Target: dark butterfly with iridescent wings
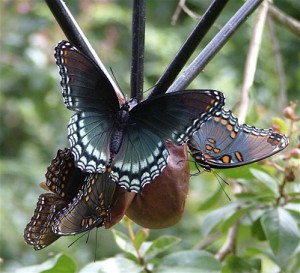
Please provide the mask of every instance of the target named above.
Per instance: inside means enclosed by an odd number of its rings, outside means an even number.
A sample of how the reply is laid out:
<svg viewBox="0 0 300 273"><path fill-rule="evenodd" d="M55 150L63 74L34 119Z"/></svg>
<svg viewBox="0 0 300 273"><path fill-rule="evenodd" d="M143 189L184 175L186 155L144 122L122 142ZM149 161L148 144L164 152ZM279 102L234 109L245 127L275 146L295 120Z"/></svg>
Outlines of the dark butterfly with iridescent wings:
<svg viewBox="0 0 300 273"><path fill-rule="evenodd" d="M41 194L38 200L36 208L30 222L29 222L24 231L24 237L27 244L33 245L34 249L37 250L41 249L49 245L60 237L52 232L52 227L54 216L62 210L76 196L83 184L87 175L85 174L79 169L75 167L73 157L69 148L62 150L58 150L57 155L52 161L47 170L46 177L46 183L42 183L42 187L53 192L50 193Z"/></svg>
<svg viewBox="0 0 300 273"><path fill-rule="evenodd" d="M75 198L64 208L56 215L52 227L53 232L58 235L69 235L78 234L90 230L94 228L103 226L105 222L110 221L110 208L115 190L116 184L110 180L109 171L101 174L89 174L85 181L84 186L79 191Z"/></svg>
<svg viewBox="0 0 300 273"><path fill-rule="evenodd" d="M238 119L228 110L223 109L219 112L209 118L192 137L188 144L190 151L196 162L200 164L205 170L209 171L213 168L231 168L241 166L261 160L270 156L286 148L289 142L288 138L284 135L275 132L271 129L260 129L244 124L242 125L238 124Z"/></svg>
<svg viewBox="0 0 300 273"><path fill-rule="evenodd" d="M204 122L222 108L224 104L224 98L221 92L213 90L188 90L175 92L154 97L137 104L134 99L120 104L113 86L107 77L95 62L78 50L70 42L62 41L55 47L55 56L61 78L62 93L66 107L76 112L71 118L68 128L68 136L77 167L87 172L104 172L107 168L111 168L111 179L129 191L139 192L144 186L158 176L167 164L169 153L163 141L168 140L178 145L185 143L200 126Z"/></svg>

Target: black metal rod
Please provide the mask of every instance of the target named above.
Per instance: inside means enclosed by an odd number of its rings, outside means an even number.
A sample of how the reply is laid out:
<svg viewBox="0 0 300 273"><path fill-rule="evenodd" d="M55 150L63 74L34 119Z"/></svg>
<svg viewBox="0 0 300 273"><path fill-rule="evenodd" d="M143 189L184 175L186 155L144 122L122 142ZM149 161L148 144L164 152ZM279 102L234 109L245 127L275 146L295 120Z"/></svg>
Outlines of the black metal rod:
<svg viewBox="0 0 300 273"><path fill-rule="evenodd" d="M95 62L106 75L109 79L113 86L116 91L119 92L119 89L112 79L110 75L89 42L77 23L69 10L65 4L62 0L45 0L49 8L69 41L81 51L95 61Z"/></svg>
<svg viewBox="0 0 300 273"><path fill-rule="evenodd" d="M138 102L142 100L143 92L144 63L144 52L145 30L145 0L134 0L133 4L132 23L132 50L131 73L131 98L136 98Z"/></svg>
<svg viewBox="0 0 300 273"><path fill-rule="evenodd" d="M170 87L167 92L172 92L184 89L190 84L193 80L203 69L206 65L219 51L228 40L231 36L238 28L247 18L259 5L263 0L250 0L245 2L245 3L236 13L225 25L219 32L201 52L182 74Z"/></svg>
<svg viewBox="0 0 300 273"><path fill-rule="evenodd" d="M218 17L225 6L229 0L214 0L213 2L206 11L194 29L181 48L180 48L175 57L166 69L160 78L155 85L149 97L165 93L182 69L199 44L203 39L210 28Z"/></svg>

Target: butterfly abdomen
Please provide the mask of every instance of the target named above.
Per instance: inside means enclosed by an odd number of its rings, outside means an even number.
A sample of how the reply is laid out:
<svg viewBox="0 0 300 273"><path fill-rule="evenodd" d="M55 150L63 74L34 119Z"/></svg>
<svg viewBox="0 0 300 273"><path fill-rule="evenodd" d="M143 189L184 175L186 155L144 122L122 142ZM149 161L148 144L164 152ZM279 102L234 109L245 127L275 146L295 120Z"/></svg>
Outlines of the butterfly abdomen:
<svg viewBox="0 0 300 273"><path fill-rule="evenodd" d="M113 159L114 155L115 155L119 152L122 142L125 130L128 125L129 117L129 107L127 103L126 103L121 106L120 110L116 113L116 117L115 119L114 126L110 142L110 146L111 160Z"/></svg>

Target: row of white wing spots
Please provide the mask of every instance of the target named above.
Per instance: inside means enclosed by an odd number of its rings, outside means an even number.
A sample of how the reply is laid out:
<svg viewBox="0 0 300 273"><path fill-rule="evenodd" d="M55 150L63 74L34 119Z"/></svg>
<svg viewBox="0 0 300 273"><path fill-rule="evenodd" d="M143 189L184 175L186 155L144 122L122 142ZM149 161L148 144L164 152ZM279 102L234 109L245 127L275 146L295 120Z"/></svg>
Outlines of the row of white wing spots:
<svg viewBox="0 0 300 273"><path fill-rule="evenodd" d="M105 165L101 163L98 167L95 160L90 160L88 163L88 159L84 156L82 155L83 153L83 148L79 141L79 138L77 132L77 128L81 128L79 134L81 140L84 137L88 138L87 137L87 133L84 128L85 128L83 119L78 119L78 117L76 113L75 115L73 115L70 121L68 128L68 132L69 140L71 144L73 154L77 163L77 166L83 170L84 169L88 172L92 172L97 171L101 172L101 173L105 171ZM86 148L88 154L92 154L96 158L100 158L101 155L99 151L93 146L89 144Z"/></svg>
<svg viewBox="0 0 300 273"><path fill-rule="evenodd" d="M218 116L222 119L223 118L227 120L228 120L229 124L234 127L233 128L233 129L235 133L239 133L238 132L240 128L240 125L238 123L238 119L228 110L222 109L222 111L218 112L217 115Z"/></svg>
<svg viewBox="0 0 300 273"><path fill-rule="evenodd" d="M111 177L114 182L127 189L129 188L132 191L138 192L148 183L149 183L157 176L158 176L166 165L168 158L168 152L161 141L157 144L158 146L148 158L146 158L144 163L140 159L140 164L138 169L142 174L141 178L131 178L127 175L124 175L119 178L118 172L112 171ZM121 165L123 166L118 168L127 170L131 170L131 163ZM146 171L149 165L151 166L150 170ZM138 174L137 172L135 173L131 172L132 175ZM158 157L161 153L162 150L162 157Z"/></svg>
<svg viewBox="0 0 300 273"><path fill-rule="evenodd" d="M212 107L207 111L203 112L200 116L193 121L192 125L188 127L186 131L188 136L192 136L200 127L204 122L206 122L214 111L214 107ZM213 92L215 95L215 100L214 106L218 105L220 100L220 96L218 92L213 91ZM210 90L204 93L211 94ZM187 141L190 139L188 138L185 140ZM183 138L183 135L180 137ZM225 97L224 100L225 102ZM195 129L196 127L196 131Z"/></svg>
<svg viewBox="0 0 300 273"><path fill-rule="evenodd" d="M27 241L31 244L35 244L35 243L30 237L29 231L30 232L31 232L34 225L35 226L37 224L37 220L40 218L40 214L38 213L40 213L42 209L42 205L45 205L45 198L43 197L38 197L42 199L41 200L39 203L39 201L38 201L39 208L35 210L34 215L37 214L35 218L35 219L32 223L28 230L27 236L28 240ZM36 212L37 210L37 213ZM40 203L40 205L39 204Z"/></svg>
<svg viewBox="0 0 300 273"><path fill-rule="evenodd" d="M63 53L63 49L67 48L64 46L62 46L60 52L59 50L59 55L57 59L59 61L58 64L58 65L60 69L61 82L66 84L63 84L62 83L62 88L65 93L70 94L70 88L67 84L68 82L69 84L69 78L67 74L68 71L66 66L63 66L64 62ZM64 97L64 101L70 103L71 107L72 105L68 99L68 97Z"/></svg>
<svg viewBox="0 0 300 273"><path fill-rule="evenodd" d="M243 126L243 130L247 133L252 134L258 136L267 136L271 134L272 132L272 130L270 129L259 129L252 126L251 126L244 124Z"/></svg>

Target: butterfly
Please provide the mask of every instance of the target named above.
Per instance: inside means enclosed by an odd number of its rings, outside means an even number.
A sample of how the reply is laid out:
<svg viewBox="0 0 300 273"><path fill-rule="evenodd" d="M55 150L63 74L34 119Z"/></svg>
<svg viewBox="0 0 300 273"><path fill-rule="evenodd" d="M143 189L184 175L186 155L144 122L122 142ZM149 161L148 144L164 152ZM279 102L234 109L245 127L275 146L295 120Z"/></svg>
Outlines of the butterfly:
<svg viewBox="0 0 300 273"><path fill-rule="evenodd" d="M224 106L224 98L221 92L213 90L186 90L166 94L145 100L137 104L136 100L132 99L124 103L120 103L113 86L108 78L95 62L78 50L70 42L62 41L56 46L54 54L61 78L62 95L67 108L76 112L71 118L68 127L68 137L75 160L76 166L82 170L91 173L96 172L103 173L107 168L111 169L110 176L112 180L129 191L140 192L144 186L160 174L167 164L169 153L163 141L168 140L177 145L187 142L200 125Z"/></svg>
<svg viewBox="0 0 300 273"><path fill-rule="evenodd" d="M104 225L106 221L110 221L110 206L112 203L113 197L115 190L116 184L110 180L109 172L101 173L89 174L85 181L84 185L70 203L57 214L56 214L52 228L53 232L57 235L71 235L81 233L92 229L95 227L99 227Z"/></svg>
<svg viewBox="0 0 300 273"><path fill-rule="evenodd" d="M284 135L275 132L271 129L260 129L244 124L242 125L238 123L238 119L234 116L230 110L223 109L207 120L193 136L188 143L190 151L196 162L200 164L205 170L209 171L213 168L230 168L237 167L258 161L268 157L286 148L289 142L288 138Z"/></svg>
<svg viewBox="0 0 300 273"><path fill-rule="evenodd" d="M46 182L41 185L45 189L52 191L52 193L45 193L40 195L38 199L37 206L31 219L24 231L24 238L26 243L33 246L36 251L49 245L60 237L52 232L52 227L54 216L62 210L75 197L82 186L87 175L77 168L75 167L73 157L69 148L63 150L58 150L56 157L52 161L46 172Z"/></svg>

